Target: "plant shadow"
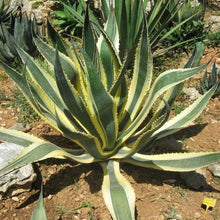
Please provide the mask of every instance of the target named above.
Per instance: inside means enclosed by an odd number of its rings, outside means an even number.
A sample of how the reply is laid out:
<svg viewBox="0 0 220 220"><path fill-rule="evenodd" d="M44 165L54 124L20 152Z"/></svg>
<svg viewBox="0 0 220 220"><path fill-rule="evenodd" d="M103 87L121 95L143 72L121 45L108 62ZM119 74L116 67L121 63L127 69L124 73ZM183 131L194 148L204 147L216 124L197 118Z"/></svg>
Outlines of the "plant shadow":
<svg viewBox="0 0 220 220"><path fill-rule="evenodd" d="M50 159L39 162L40 165L52 166L54 165L63 167L54 173L48 178L44 184L44 197L47 197L49 195L54 195L62 190L67 187L76 183L81 179L83 179L87 182L89 186L89 190L92 194L100 191L103 179L103 172L101 166L97 163L89 164L78 164L68 160ZM203 192L219 192L218 190L207 184L203 187L196 190L191 188L186 185L178 172L172 172L157 170L150 169L138 167L128 164L123 163L121 166L124 175L128 177L132 177L135 182L134 184L141 184L139 183L151 184L157 186L161 186L165 183L174 186L180 187L184 189L189 189L194 191ZM22 208L38 200L41 183L43 178L38 166L34 166L38 177L36 182L33 185L33 187L36 191L36 193L32 195L18 207L18 209ZM188 138L198 134L201 130L205 128L206 124L201 124L188 127L175 134L175 138L181 137ZM49 136L45 138L58 145L60 145L62 139L58 137L53 137ZM65 147L68 145L68 141L66 141ZM170 179L171 180L175 180L174 184ZM58 144L56 140L60 140ZM200 178L204 178L202 174Z"/></svg>

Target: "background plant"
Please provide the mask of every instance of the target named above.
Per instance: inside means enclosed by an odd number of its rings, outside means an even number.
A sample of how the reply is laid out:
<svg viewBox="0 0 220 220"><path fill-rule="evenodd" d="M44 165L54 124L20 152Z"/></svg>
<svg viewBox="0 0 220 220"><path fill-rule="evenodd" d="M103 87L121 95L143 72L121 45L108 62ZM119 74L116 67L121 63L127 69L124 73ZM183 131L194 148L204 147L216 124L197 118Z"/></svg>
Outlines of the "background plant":
<svg viewBox="0 0 220 220"><path fill-rule="evenodd" d="M201 81L200 82L200 92L203 94L211 88L216 82L220 82L220 70L217 68L215 62L212 67L211 72L212 73L208 74L207 69ZM216 90L213 96L214 97L219 96L220 94L220 85L219 85Z"/></svg>
<svg viewBox="0 0 220 220"><path fill-rule="evenodd" d="M79 23L71 13L64 7L62 3L59 3L58 10L53 11L52 23L54 26L58 26L60 30L58 31L65 36L65 35L69 37L70 35L77 38L81 38L82 36L82 31L83 25ZM80 4L76 1L69 1L65 3L67 4L66 5L76 11L76 13L82 16L84 15L84 11L81 4Z"/></svg>
<svg viewBox="0 0 220 220"><path fill-rule="evenodd" d="M22 14L20 10L21 9L17 9L12 12L11 11L7 12L7 19L1 19L0 24L0 55L1 59L8 63L12 64L15 66L19 66L20 62L18 53L17 52L15 44L19 45L22 48L27 52L33 56L37 56L38 52L34 43L33 44L33 39L32 34L40 34L39 29L36 22L36 19L30 19L26 14ZM0 2L2 8L5 8L4 2L3 0Z"/></svg>
<svg viewBox="0 0 220 220"><path fill-rule="evenodd" d="M188 46L193 45L196 41L200 40L204 40L206 37L208 32L205 28L205 23L203 22L204 14L206 9L206 5L204 0L199 2L196 0L190 0L179 2L179 4L177 0L171 0L169 6L169 13L172 13L173 8L178 7L179 7L178 11L177 12L173 18L172 21L171 27L176 26L185 20L188 20L184 24L180 26L173 32L165 38L163 43L166 45L174 44L175 42L179 42L182 48L187 49ZM168 28L164 30L164 33L168 32L170 27L168 27ZM181 42L185 42L182 45Z"/></svg>
<svg viewBox="0 0 220 220"><path fill-rule="evenodd" d="M94 11L93 4L90 4L89 13L91 21L97 25L99 25L106 30L107 21L113 19L110 17L114 16L116 18L116 22L119 35L120 54L121 60L126 54L130 54L130 61L134 60L134 51L137 45L137 44L141 30L141 24L143 20L142 8L146 8L149 1L151 0L138 0L133 2L132 0L125 1L115 0L111 1L105 0L101 1L101 6L98 11ZM151 43L151 47L154 52L154 56L157 56L171 49L187 43L188 42L192 41L192 39L185 39L183 36L181 41L172 41L172 44L165 48L158 50L163 42L170 37L172 38L172 34L179 30L182 25L186 25L195 15L193 10L191 16L182 18L176 25L171 25L177 15L177 14L182 7L183 6L179 7L181 1L167 0L169 1L154 1L154 4L152 4L152 8L146 13L148 24L149 36ZM84 17L87 5L84 0L78 0L78 4L80 7L80 13L74 8L63 2L63 10L67 16L71 16L71 19L78 22L78 26L82 27L84 22ZM96 28L95 28L98 36L100 31ZM82 14L81 8L84 10Z"/></svg>
<svg viewBox="0 0 220 220"><path fill-rule="evenodd" d="M170 14L174 7L179 7L178 11L177 12L173 18L172 21L171 27L174 26L178 26L182 21L187 20L187 22L177 28L174 32L167 36L164 40L165 45L174 44L175 42L179 42L181 46L186 50L188 46L193 45L196 41L205 39L207 34L207 30L205 30L205 24L203 21L204 15L206 8L206 4L204 0L199 2L196 0L190 0L179 2L176 0L174 0L170 2L169 7L169 12ZM165 33L170 30L168 29L170 28L164 30ZM181 42L186 42L182 45Z"/></svg>
<svg viewBox="0 0 220 220"><path fill-rule="evenodd" d="M116 19L113 15L108 21L104 30L98 27L101 35L98 40L95 30L97 25L89 20L89 9L85 15L83 39L82 47L74 42L67 43L54 34L54 30L49 29L47 33L52 34L51 40L55 38L55 43L49 44L38 37L33 38L36 46L47 65L41 65L37 59L32 57L17 45L16 49L23 63L22 71L15 70L0 60L1 65L9 76L15 81L33 107L43 119L76 144L72 146L59 146L25 133L0 128L0 140L20 144L26 149L0 171L0 176L24 165L49 158L67 159L82 163L99 163L103 170L103 180L102 189L105 202L113 218L118 220L122 219L131 220L135 219L135 194L131 185L120 172L120 163L128 163L147 168L181 172L194 170L220 160L220 153L216 152L156 154L148 154L148 150L153 146L155 141L179 130L187 125L199 115L217 88L218 83L177 116L169 119L170 109L180 91L185 80L204 69L207 64L196 67L202 55L204 44L198 43L195 51L183 69L174 69L163 72L153 82L153 58L149 41L147 24L144 13L137 45L135 49L135 58L132 70L130 85L127 85L126 76L130 61L128 53L121 57ZM33 219L47 219L43 206L42 193L39 202L33 214Z"/></svg>
<svg viewBox="0 0 220 220"><path fill-rule="evenodd" d="M210 31L207 36L207 44L213 46L213 47L217 47L220 46L220 31L216 32L214 32Z"/></svg>

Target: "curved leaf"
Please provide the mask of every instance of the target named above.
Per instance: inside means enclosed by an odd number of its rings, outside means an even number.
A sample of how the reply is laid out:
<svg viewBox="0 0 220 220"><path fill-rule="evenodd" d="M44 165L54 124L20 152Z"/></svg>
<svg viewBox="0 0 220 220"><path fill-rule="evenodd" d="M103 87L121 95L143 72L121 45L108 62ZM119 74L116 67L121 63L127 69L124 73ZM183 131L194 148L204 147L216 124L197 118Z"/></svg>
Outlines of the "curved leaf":
<svg viewBox="0 0 220 220"><path fill-rule="evenodd" d="M10 143L14 143L20 145L24 147L26 147L35 142L39 142L42 140L30 134L25 133L20 131L9 129L4 128L0 128L0 140L6 142Z"/></svg>
<svg viewBox="0 0 220 220"><path fill-rule="evenodd" d="M76 155L72 154L71 151L67 151L51 143L43 141L39 142L36 142L32 144L27 147L16 157L0 170L0 176L4 175L16 169L24 166L28 164L43 160L50 158L65 159L67 158L80 163L91 163L96 161L92 156L88 154Z"/></svg>
<svg viewBox="0 0 220 220"><path fill-rule="evenodd" d="M32 214L31 220L47 220L46 214L43 202L43 187L41 187L41 190L38 202Z"/></svg>
<svg viewBox="0 0 220 220"><path fill-rule="evenodd" d="M124 178L120 172L119 163L118 161L113 161L111 160L107 163L101 163L103 170L104 174L104 178L102 188L103 196L106 204L114 220L134 220L135 218L134 214L135 210L135 196L134 191L129 182Z"/></svg>
<svg viewBox="0 0 220 220"><path fill-rule="evenodd" d="M197 117L202 112L210 98L211 98L215 91L218 86L218 83L216 83L211 89L199 98L192 104L178 115L164 124L161 128L156 131L155 132L152 136L152 139L156 138L158 139L176 132L182 128L187 125Z"/></svg>
<svg viewBox="0 0 220 220"><path fill-rule="evenodd" d="M134 120L140 110L142 104L146 94L150 88L152 77L153 61L150 47L150 43L148 38L147 27L146 21L144 20L143 24L143 28L140 40L138 46L136 50L136 54L134 66L134 70L132 79L129 91L127 102L124 109L124 114L122 117L122 121L120 124L120 130L122 130L124 124L129 123L129 122Z"/></svg>
<svg viewBox="0 0 220 220"><path fill-rule="evenodd" d="M115 142L117 135L118 130L117 107L115 101L105 89L99 77L95 68L87 54L83 51L81 51L84 57L85 63L85 76L87 77L86 81L87 97L86 97L88 108L91 114L92 119L97 120L92 124L98 128L97 132L98 131L102 139L103 143L103 149L106 149L106 151L111 151L115 146Z"/></svg>
<svg viewBox="0 0 220 220"><path fill-rule="evenodd" d="M132 164L138 166L155 169L170 171L179 172L186 172L195 170L209 165L220 161L220 153L206 152L201 152L197 153L173 153L167 154L151 155L147 155L139 154L137 153L130 158L127 158L123 160L123 162Z"/></svg>
<svg viewBox="0 0 220 220"><path fill-rule="evenodd" d="M147 116L154 102L162 93L166 91L170 88L180 83L199 72L203 70L206 66L206 64L201 66L193 68L188 69L184 69L170 70L163 73L156 79L149 93L148 97L143 106L140 112L134 120L134 121L129 124L127 128L125 128L121 135L118 139L118 141L123 142L128 139L128 137L136 131L136 130Z"/></svg>

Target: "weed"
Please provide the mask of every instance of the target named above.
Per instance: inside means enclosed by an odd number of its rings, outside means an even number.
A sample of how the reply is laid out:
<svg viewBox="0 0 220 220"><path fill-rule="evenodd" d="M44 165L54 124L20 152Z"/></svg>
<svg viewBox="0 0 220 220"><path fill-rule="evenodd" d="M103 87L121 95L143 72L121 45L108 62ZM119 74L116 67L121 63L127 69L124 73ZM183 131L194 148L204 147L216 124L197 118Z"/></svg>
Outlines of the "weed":
<svg viewBox="0 0 220 220"><path fill-rule="evenodd" d="M94 212L90 211L88 213L89 220L94 220L93 213Z"/></svg>
<svg viewBox="0 0 220 220"><path fill-rule="evenodd" d="M18 90L14 90L13 92L13 96L11 100L12 102L12 107L15 108L19 108L18 118L18 122L25 124L29 123L27 124L33 123L39 120L39 118L38 114L37 114L26 100L22 93Z"/></svg>
<svg viewBox="0 0 220 220"><path fill-rule="evenodd" d="M176 53L168 52L170 53L166 53L166 56L159 56L154 58L154 64L153 64L155 68L154 69L154 75L153 77L154 79L158 77L160 74L161 73L169 69L170 66L174 66L174 68L178 66L175 66L175 64L179 63L183 56L183 54L178 54L178 57Z"/></svg>
<svg viewBox="0 0 220 220"><path fill-rule="evenodd" d="M186 197L187 193L186 190L179 186L178 188L178 192L181 197Z"/></svg>
<svg viewBox="0 0 220 220"><path fill-rule="evenodd" d="M68 214L78 214L79 213L78 210L80 208L77 208L73 210L68 209L62 206L63 205L59 205L55 207L60 210L58 211L57 215L57 217L58 215L60 219L63 215Z"/></svg>
<svg viewBox="0 0 220 220"><path fill-rule="evenodd" d="M2 90L0 90L0 100L1 106L2 108L6 108L10 107L10 104L8 103L2 103L2 101L6 101L7 102L12 100L10 98L6 96L5 92Z"/></svg>
<svg viewBox="0 0 220 220"><path fill-rule="evenodd" d="M212 216L213 216L213 220L220 220L220 213L213 213Z"/></svg>
<svg viewBox="0 0 220 220"><path fill-rule="evenodd" d="M56 206L56 208L60 210L58 211L57 216L60 218L62 218L63 215L70 214L77 214L80 212L77 210L84 208L89 208L93 209L94 207L92 203L87 200L85 200L82 204L82 205L74 209L68 209L60 205ZM87 212L89 213L87 213L90 220L93 220L93 213L90 209L90 211Z"/></svg>
<svg viewBox="0 0 220 220"><path fill-rule="evenodd" d="M74 183L74 187L77 189L79 189L79 186L77 181L74 177L73 179Z"/></svg>
<svg viewBox="0 0 220 220"><path fill-rule="evenodd" d="M5 91L0 89L0 101L11 101L10 97L7 97L5 93Z"/></svg>
<svg viewBox="0 0 220 220"><path fill-rule="evenodd" d="M169 213L165 213L164 216L168 219L173 219L180 220L181 219L175 208L176 207L172 207L171 206L170 211Z"/></svg>
<svg viewBox="0 0 220 220"><path fill-rule="evenodd" d="M213 32L210 32L208 36L208 44L214 47L220 46L220 31L216 32L217 33Z"/></svg>
<svg viewBox="0 0 220 220"><path fill-rule="evenodd" d="M1 103L1 107L4 108L12 107L13 108L19 109L19 111L17 114L18 118L18 122L25 124L30 124L35 122L39 120L39 116L37 114L26 100L22 93L18 90L12 90L13 95L11 96L7 96L3 90L0 90L0 101L8 101L5 103Z"/></svg>
<svg viewBox="0 0 220 220"><path fill-rule="evenodd" d="M11 105L10 104L2 103L1 106L3 108L9 108Z"/></svg>
<svg viewBox="0 0 220 220"><path fill-rule="evenodd" d="M214 145L212 148L213 153L214 152L216 152L216 147Z"/></svg>
<svg viewBox="0 0 220 220"><path fill-rule="evenodd" d="M173 109L175 116L182 112L185 108L184 104L182 103L176 103L178 102L174 103L173 108Z"/></svg>
<svg viewBox="0 0 220 220"><path fill-rule="evenodd" d="M198 124L202 124L204 120L204 119L201 115L199 116L195 119L195 123Z"/></svg>
<svg viewBox="0 0 220 220"><path fill-rule="evenodd" d="M0 81L4 81L8 79L8 76L3 72L1 72L0 75Z"/></svg>

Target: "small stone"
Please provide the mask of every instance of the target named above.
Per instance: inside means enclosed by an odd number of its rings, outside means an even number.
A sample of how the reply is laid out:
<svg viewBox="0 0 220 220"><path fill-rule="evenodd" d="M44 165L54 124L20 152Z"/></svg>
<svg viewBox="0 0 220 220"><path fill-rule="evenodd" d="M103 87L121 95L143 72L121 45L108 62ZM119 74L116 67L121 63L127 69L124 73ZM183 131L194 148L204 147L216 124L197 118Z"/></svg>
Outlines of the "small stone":
<svg viewBox="0 0 220 220"><path fill-rule="evenodd" d="M38 25L40 25L44 22L44 18L42 12L41 14L41 10L36 9L34 10L33 11L34 15L36 19Z"/></svg>
<svg viewBox="0 0 220 220"><path fill-rule="evenodd" d="M220 16L213 16L215 15L211 16L210 15L209 22L210 31L217 33L219 30L220 32Z"/></svg>
<svg viewBox="0 0 220 220"><path fill-rule="evenodd" d="M46 198L49 200L51 200L53 196L51 194Z"/></svg>
<svg viewBox="0 0 220 220"><path fill-rule="evenodd" d="M189 139L194 142L195 142L195 139L191 137Z"/></svg>
<svg viewBox="0 0 220 220"><path fill-rule="evenodd" d="M8 128L10 129L20 131L25 132L29 131L31 129L31 125L29 124L24 125L23 123L16 123L12 126Z"/></svg>
<svg viewBox="0 0 220 220"><path fill-rule="evenodd" d="M220 177L220 163L213 165L208 167L208 168L212 173L214 176L219 177Z"/></svg>
<svg viewBox="0 0 220 220"><path fill-rule="evenodd" d="M80 200L78 197L74 199L76 201L74 202L79 202Z"/></svg>
<svg viewBox="0 0 220 220"><path fill-rule="evenodd" d="M26 196L24 196L20 199L23 200L27 199L26 198Z"/></svg>
<svg viewBox="0 0 220 220"><path fill-rule="evenodd" d="M5 127L6 125L5 121L4 123L1 124L1 127Z"/></svg>
<svg viewBox="0 0 220 220"><path fill-rule="evenodd" d="M182 91L188 96L189 96L189 99L193 101L194 100L195 100L201 96L201 95L198 90L195 89L197 88L191 87L188 88L184 87Z"/></svg>
<svg viewBox="0 0 220 220"><path fill-rule="evenodd" d="M196 212L194 216L196 219L200 219L201 218L201 214L198 212Z"/></svg>
<svg viewBox="0 0 220 220"><path fill-rule="evenodd" d="M12 197L12 200L18 202L19 201L18 197L14 197L16 196Z"/></svg>
<svg viewBox="0 0 220 220"><path fill-rule="evenodd" d="M174 179L166 179L168 180L164 180L164 183L171 184L173 184L177 181Z"/></svg>
<svg viewBox="0 0 220 220"><path fill-rule="evenodd" d="M198 170L190 172L184 172L180 173L180 177L184 180L187 186L197 190L201 188L204 188L206 184L206 174L202 169L198 169Z"/></svg>
<svg viewBox="0 0 220 220"><path fill-rule="evenodd" d="M7 194L9 196L15 196L25 191L29 191L33 182L35 181L37 176L34 172L32 165L27 165L25 166L20 168L0 177L0 200L2 196ZM10 143L1 143L0 146L0 168L2 168L11 160L25 148L22 146Z"/></svg>
<svg viewBox="0 0 220 220"><path fill-rule="evenodd" d="M164 215L161 215L156 218L154 219L161 220L165 220L166 219Z"/></svg>

